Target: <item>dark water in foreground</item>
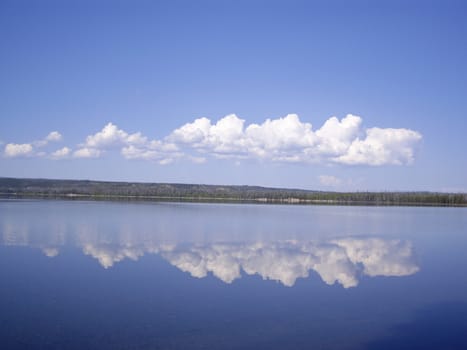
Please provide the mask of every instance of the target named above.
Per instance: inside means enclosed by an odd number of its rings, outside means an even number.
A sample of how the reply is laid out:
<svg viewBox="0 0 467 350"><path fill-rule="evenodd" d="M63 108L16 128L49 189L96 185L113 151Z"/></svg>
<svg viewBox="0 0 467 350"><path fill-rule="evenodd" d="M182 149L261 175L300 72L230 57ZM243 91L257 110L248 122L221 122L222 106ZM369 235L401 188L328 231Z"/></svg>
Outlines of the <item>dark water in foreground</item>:
<svg viewBox="0 0 467 350"><path fill-rule="evenodd" d="M150 203L129 203L46 201L0 201L0 349L383 349L467 349L467 208L360 207Z"/></svg>

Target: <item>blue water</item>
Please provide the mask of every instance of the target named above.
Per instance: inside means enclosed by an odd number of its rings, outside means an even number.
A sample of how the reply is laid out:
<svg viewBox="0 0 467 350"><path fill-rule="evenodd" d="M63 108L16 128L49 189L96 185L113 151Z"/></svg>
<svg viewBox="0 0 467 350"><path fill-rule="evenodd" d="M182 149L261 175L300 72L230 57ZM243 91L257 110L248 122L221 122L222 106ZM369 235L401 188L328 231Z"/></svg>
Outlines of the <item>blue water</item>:
<svg viewBox="0 0 467 350"><path fill-rule="evenodd" d="M0 203L0 349L7 349L417 349L467 349L467 208L372 207L149 203L5 200Z"/></svg>

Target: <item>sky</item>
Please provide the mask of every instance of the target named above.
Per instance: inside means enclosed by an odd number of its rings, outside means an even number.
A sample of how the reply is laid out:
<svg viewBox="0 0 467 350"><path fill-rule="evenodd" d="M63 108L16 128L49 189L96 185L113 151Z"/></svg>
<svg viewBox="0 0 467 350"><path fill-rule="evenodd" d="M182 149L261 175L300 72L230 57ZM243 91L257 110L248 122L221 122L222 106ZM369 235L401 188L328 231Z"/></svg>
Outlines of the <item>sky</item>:
<svg viewBox="0 0 467 350"><path fill-rule="evenodd" d="M467 192L467 8L466 1L258 1L116 1L16 1L0 0L0 177L15 177L268 186L341 191L389 191L393 190Z"/></svg>

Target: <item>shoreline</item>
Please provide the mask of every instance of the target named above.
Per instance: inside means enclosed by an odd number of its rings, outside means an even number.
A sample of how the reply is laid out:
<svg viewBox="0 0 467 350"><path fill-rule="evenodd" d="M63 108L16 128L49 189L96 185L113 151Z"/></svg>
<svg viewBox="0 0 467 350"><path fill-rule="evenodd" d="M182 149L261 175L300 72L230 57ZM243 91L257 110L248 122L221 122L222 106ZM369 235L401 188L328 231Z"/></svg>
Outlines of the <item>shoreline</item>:
<svg viewBox="0 0 467 350"><path fill-rule="evenodd" d="M70 200L146 201L194 202L209 203L245 203L268 204L313 205L345 205L368 206L410 206L467 207L467 193L447 193L423 191L387 191L371 192L367 191L351 192L340 192L282 188L241 185L218 185L196 184L166 183L118 182L106 181L11 178L0 177L0 196L6 198L46 198Z"/></svg>
<svg viewBox="0 0 467 350"><path fill-rule="evenodd" d="M366 206L371 207L375 206L386 207L425 207L466 208L467 204L463 203L459 204L420 202L403 202L381 201L363 201L316 199L310 199L288 198L277 199L257 198L253 199L231 198L207 197L198 197L194 196L190 197L154 196L144 195L94 195L73 193L59 194L35 193L0 193L0 199L15 199L19 200L23 199L52 200L77 201L127 202L163 202L186 203L234 204L256 204L279 205L307 205L352 206Z"/></svg>

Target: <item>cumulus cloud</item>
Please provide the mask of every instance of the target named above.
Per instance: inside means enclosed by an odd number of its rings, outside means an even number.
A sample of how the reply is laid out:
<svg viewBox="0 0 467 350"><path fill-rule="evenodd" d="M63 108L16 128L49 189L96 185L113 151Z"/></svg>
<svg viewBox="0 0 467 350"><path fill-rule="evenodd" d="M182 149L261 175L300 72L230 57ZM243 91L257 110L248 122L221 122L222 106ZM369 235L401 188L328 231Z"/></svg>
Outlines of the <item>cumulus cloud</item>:
<svg viewBox="0 0 467 350"><path fill-rule="evenodd" d="M34 143L35 146L40 148L45 146L51 142L57 142L62 140L62 135L57 131L53 131L49 133L44 139L36 141Z"/></svg>
<svg viewBox="0 0 467 350"><path fill-rule="evenodd" d="M109 122L103 129L95 134L87 136L84 147L93 148L102 148L130 144L142 144L146 142L147 138L141 135L141 133L128 134L128 133L120 129L115 125Z"/></svg>
<svg viewBox="0 0 467 350"><path fill-rule="evenodd" d="M167 165L172 163L176 160L173 158L164 158L158 161L160 162L157 162L161 165Z"/></svg>
<svg viewBox="0 0 467 350"><path fill-rule="evenodd" d="M311 130L311 123L301 123L297 115L291 114L275 120L268 119L261 124L251 124L245 128L245 121L232 114L221 119L213 125L208 118L200 118L175 130L168 138L174 142L184 144L205 153L212 154L221 158L231 157L238 158L270 158L274 160L283 160L294 159L296 152L302 149L313 145L316 137Z"/></svg>
<svg viewBox="0 0 467 350"><path fill-rule="evenodd" d="M391 129L371 128L366 130L366 138L362 140L358 139L353 140L347 152L335 158L335 161L346 164L357 164L382 165L386 164L399 165L412 163L414 159L414 147L422 138L421 134L415 131L406 129Z"/></svg>
<svg viewBox="0 0 467 350"><path fill-rule="evenodd" d="M102 151L98 149L84 147L77 150L73 153L73 157L78 158L98 158L102 153Z"/></svg>
<svg viewBox="0 0 467 350"><path fill-rule="evenodd" d="M150 140L140 132L130 134L120 128L112 123L108 123L102 130L94 134L88 136L83 144L79 145L79 149L74 152L74 157L79 158L96 158L102 156L106 150L120 148L121 155L126 159L155 160L162 164L168 164L183 155L178 151L178 147L173 143L156 140Z"/></svg>
<svg viewBox="0 0 467 350"><path fill-rule="evenodd" d="M6 144L3 153L5 157L10 158L30 156L34 156L41 157L46 155L47 153L43 151L38 151L36 150L46 146L50 142L56 142L62 140L62 135L56 131L51 131L44 139L27 143L20 144L14 143L10 143Z"/></svg>
<svg viewBox="0 0 467 350"><path fill-rule="evenodd" d="M174 160L183 156L183 154L178 151L178 147L172 143L163 142L156 140L151 141L143 143L137 146L130 144L122 148L121 151L122 156L127 159L159 160L159 162L170 162Z"/></svg>
<svg viewBox="0 0 467 350"><path fill-rule="evenodd" d="M200 118L173 131L167 138L175 143L184 145L187 152L195 151L221 158L235 158L239 159L252 158L281 162L299 162L310 163L323 162L327 163L379 165L391 164L398 165L412 163L414 156L414 148L421 138L421 134L415 131L404 129L391 129L373 128L362 130L362 118L350 114L340 120L335 117L329 118L318 130L314 131L310 123L302 122L296 114L290 114L282 118L274 119L268 119L261 124L251 124L245 127L245 121L232 114L221 119L214 124L208 118ZM359 138L366 133L366 138Z"/></svg>
<svg viewBox="0 0 467 350"><path fill-rule="evenodd" d="M243 159L254 159L262 161L298 163L313 163L380 166L385 165L400 165L409 164L414 161L416 146L423 137L419 132L408 129L382 128L374 127L366 129L362 127L363 121L361 117L349 114L340 120L336 117L331 117L319 128L314 130L311 123L301 121L297 114L289 114L281 118L267 119L261 123L254 123L247 125L245 121L234 114L230 114L214 122L204 116L185 124L174 130L168 135L160 139L150 139L140 132L130 133L111 123L106 124L101 130L86 137L84 142L78 145L72 156L76 158L95 158L100 157L110 150L118 150L125 159L153 160L163 165L182 159L202 164L211 157L222 159L232 159L236 162ZM52 141L61 140L61 135L54 130L43 140L37 142L31 146L41 147ZM32 151L28 152L23 146L22 152L9 149L9 154L32 155ZM52 158L61 158L51 154Z"/></svg>
<svg viewBox="0 0 467 350"><path fill-rule="evenodd" d="M57 142L61 140L62 140L62 135L57 131L53 131L49 133L45 139L46 140L50 142Z"/></svg>
<svg viewBox="0 0 467 350"><path fill-rule="evenodd" d="M4 156L9 158L18 157L31 156L33 153L33 147L32 145L28 143L23 144L7 143L5 147L4 152Z"/></svg>
<svg viewBox="0 0 467 350"><path fill-rule="evenodd" d="M153 149L149 149L139 148L132 145L121 148L121 152L122 156L127 159L144 159L148 160L150 159L154 159L160 156L162 154L158 151Z"/></svg>
<svg viewBox="0 0 467 350"><path fill-rule="evenodd" d="M73 156L77 158L96 158L102 155L105 149L126 145L130 139L137 141L141 140L143 143L145 140L139 133L130 135L112 123L109 123L104 126L102 130L94 134L87 136L85 142L79 146L79 148L74 152Z"/></svg>
<svg viewBox="0 0 467 350"><path fill-rule="evenodd" d="M57 150L51 153L51 158L56 159L62 159L68 157L71 153L71 149L67 147L63 147L63 148Z"/></svg>

